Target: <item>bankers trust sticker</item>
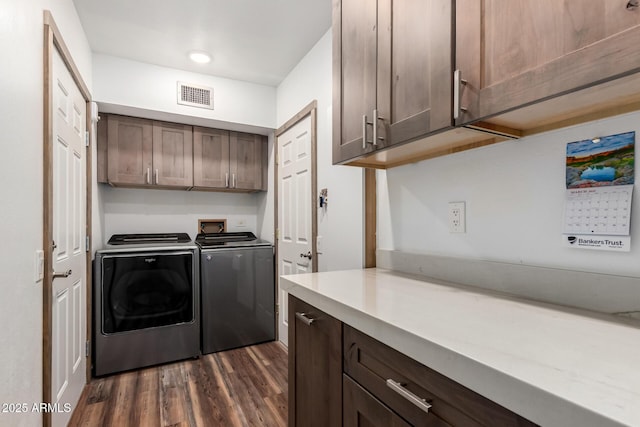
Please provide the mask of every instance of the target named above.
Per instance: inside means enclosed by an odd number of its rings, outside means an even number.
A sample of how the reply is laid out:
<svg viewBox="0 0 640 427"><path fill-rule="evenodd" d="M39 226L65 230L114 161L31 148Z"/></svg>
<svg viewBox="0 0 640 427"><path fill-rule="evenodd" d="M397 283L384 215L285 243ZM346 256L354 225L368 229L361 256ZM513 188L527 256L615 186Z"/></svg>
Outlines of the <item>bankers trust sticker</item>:
<svg viewBox="0 0 640 427"><path fill-rule="evenodd" d="M565 245L570 247L586 249L630 252L630 236L596 236L590 235L586 236L580 235L567 235L562 237L565 239Z"/></svg>

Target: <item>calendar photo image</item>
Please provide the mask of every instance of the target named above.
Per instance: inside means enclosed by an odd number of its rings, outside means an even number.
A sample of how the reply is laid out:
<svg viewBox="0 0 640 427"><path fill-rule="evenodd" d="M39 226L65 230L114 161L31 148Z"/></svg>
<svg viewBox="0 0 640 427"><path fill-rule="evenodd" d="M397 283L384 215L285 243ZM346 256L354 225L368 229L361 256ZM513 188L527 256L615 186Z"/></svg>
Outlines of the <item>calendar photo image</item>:
<svg viewBox="0 0 640 427"><path fill-rule="evenodd" d="M566 151L566 185L568 189L577 188L585 188L618 185L628 185L634 183L634 161L635 131L568 143Z"/></svg>

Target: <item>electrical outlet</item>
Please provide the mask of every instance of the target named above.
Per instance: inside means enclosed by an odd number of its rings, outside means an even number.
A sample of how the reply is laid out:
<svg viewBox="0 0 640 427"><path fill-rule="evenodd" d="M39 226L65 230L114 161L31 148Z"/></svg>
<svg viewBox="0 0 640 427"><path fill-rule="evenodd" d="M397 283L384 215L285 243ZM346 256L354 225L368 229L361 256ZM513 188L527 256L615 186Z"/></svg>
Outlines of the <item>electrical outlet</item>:
<svg viewBox="0 0 640 427"><path fill-rule="evenodd" d="M449 212L448 216L449 222L449 233L466 233L465 216L465 202L449 202Z"/></svg>

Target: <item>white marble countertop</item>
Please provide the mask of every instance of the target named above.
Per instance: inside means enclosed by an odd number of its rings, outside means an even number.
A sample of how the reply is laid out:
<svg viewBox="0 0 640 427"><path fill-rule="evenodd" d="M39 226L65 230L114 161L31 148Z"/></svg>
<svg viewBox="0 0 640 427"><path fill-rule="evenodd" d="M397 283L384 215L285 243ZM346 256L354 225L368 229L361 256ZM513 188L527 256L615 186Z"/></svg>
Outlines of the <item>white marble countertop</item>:
<svg viewBox="0 0 640 427"><path fill-rule="evenodd" d="M534 422L543 426L571 427L640 426L640 326L611 317L547 304L542 304L416 277L381 269L365 269L282 276L283 289L346 323Z"/></svg>

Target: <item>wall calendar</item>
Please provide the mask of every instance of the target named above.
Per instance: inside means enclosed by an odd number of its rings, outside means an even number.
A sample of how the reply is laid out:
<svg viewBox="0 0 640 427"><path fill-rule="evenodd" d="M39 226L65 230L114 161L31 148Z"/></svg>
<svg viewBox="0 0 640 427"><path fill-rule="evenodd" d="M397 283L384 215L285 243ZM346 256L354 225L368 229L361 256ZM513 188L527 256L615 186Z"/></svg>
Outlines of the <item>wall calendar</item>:
<svg viewBox="0 0 640 427"><path fill-rule="evenodd" d="M634 179L635 141L635 132L625 133L568 143L566 151L566 180L565 211L563 229L566 246L588 249L626 251L630 251L630 237L631 207Z"/></svg>

